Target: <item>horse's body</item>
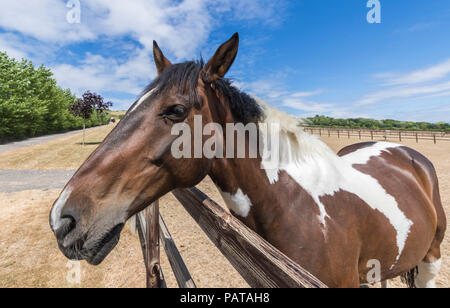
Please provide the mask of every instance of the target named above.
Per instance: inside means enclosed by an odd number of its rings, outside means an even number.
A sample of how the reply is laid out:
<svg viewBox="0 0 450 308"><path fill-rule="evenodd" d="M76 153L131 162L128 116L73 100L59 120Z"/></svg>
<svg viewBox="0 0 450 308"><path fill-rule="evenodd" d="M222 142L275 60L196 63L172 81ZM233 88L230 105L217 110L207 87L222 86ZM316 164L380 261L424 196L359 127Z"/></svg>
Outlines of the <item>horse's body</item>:
<svg viewBox="0 0 450 308"><path fill-rule="evenodd" d="M378 260L381 266L381 281L404 274L424 260L437 266L440 258L439 246L442 241L446 227L445 216L440 201L437 179L433 165L418 152L406 147L385 142L356 144L341 150L338 156L319 140L297 128L293 119L269 110L282 126L282 138L291 139L281 141L292 146L283 148L284 157L295 157L275 171L260 169L261 160L239 160L218 162L211 175L222 194L229 208L246 224L329 286L357 286L361 283L367 283L367 273L374 268L370 260Z"/></svg>
<svg viewBox="0 0 450 308"><path fill-rule="evenodd" d="M357 287L362 283L368 283L368 273L378 264L381 280L389 279L408 272L419 265L416 286L432 287L440 264L440 246L446 229L446 219L440 200L436 173L431 163L416 151L399 145L387 143L362 143L345 148L337 155L317 138L304 132L293 119L275 110L264 108L222 79L237 54L237 35L230 40L222 45L211 60L204 66L200 63L190 62L173 66L155 45L155 61L160 75L145 92L99 148L90 157L69 182L52 210L50 221L61 249L69 258L86 259L93 264L99 264L117 243L120 231L126 220L172 189L196 185L208 174L215 182L230 210L246 224L275 246L331 287ZM202 115L203 124L216 123L223 127L228 123L280 123L280 158L276 168L266 168L263 158L189 158L175 159L169 150L175 138L170 134L173 123L184 123L192 128L195 115ZM244 145L249 151L250 143L248 135Z"/></svg>

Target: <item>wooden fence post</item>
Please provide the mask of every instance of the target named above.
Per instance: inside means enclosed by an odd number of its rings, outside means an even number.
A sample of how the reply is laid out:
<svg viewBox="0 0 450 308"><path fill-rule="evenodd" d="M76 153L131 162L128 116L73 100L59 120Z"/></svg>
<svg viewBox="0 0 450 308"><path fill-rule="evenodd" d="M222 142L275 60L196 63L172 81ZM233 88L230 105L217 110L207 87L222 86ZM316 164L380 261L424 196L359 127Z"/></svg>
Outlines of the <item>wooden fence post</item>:
<svg viewBox="0 0 450 308"><path fill-rule="evenodd" d="M361 130L359 130L359 138L361 141Z"/></svg>
<svg viewBox="0 0 450 308"><path fill-rule="evenodd" d="M159 229L159 201L155 201L151 206L146 209L147 231L147 262L148 260L147 269L147 288L162 288L162 281L160 273L161 273L160 268L160 252Z"/></svg>
<svg viewBox="0 0 450 308"><path fill-rule="evenodd" d="M369 132L371 133L371 140L374 140L373 131Z"/></svg>
<svg viewBox="0 0 450 308"><path fill-rule="evenodd" d="M401 143L402 139L401 130L400 132L399 130L399 140Z"/></svg>
<svg viewBox="0 0 450 308"><path fill-rule="evenodd" d="M416 131L416 143L419 143L418 134Z"/></svg>
<svg viewBox="0 0 450 308"><path fill-rule="evenodd" d="M436 144L437 143L436 138L436 134L433 134L434 144Z"/></svg>
<svg viewBox="0 0 450 308"><path fill-rule="evenodd" d="M165 288L165 284L160 264L160 255L159 232L159 201L156 201L142 212L137 215L136 223L143 252L146 269L146 282L147 288Z"/></svg>

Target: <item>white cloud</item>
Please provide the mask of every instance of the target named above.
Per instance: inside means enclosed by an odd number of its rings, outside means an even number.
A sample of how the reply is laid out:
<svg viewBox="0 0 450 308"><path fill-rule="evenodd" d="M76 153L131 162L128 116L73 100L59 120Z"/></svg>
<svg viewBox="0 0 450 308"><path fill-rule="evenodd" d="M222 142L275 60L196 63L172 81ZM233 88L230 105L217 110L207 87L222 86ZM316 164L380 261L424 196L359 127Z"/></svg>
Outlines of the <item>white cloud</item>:
<svg viewBox="0 0 450 308"><path fill-rule="evenodd" d="M318 90L307 92L296 92L291 95L293 97L308 97L320 94L324 92L324 90L322 89L318 89Z"/></svg>
<svg viewBox="0 0 450 308"><path fill-rule="evenodd" d="M382 80L379 91L374 91L367 94L354 104L357 106L365 106L380 103L390 103L416 100L423 100L438 97L450 97L450 81L447 79L450 74L450 59L449 59L438 64L422 69L403 74L394 73L390 72L374 75L376 78Z"/></svg>
<svg viewBox="0 0 450 308"><path fill-rule="evenodd" d="M273 25L277 25L279 24L285 8L285 2L281 0L257 0L259 1L251 0L217 0L210 3L215 9L217 11L221 13L226 12L231 12L234 18L239 20L256 21L259 23L264 23Z"/></svg>
<svg viewBox="0 0 450 308"><path fill-rule="evenodd" d="M48 59L53 57L55 49L48 45L37 40L30 39L25 42L18 36L13 33L9 33L0 33L0 51L6 52L10 57L14 58L19 61L23 59L32 60L35 64L39 65L46 62Z"/></svg>
<svg viewBox="0 0 450 308"><path fill-rule="evenodd" d="M44 0L12 1L8 0L0 0L0 26L7 30L17 31L24 35L32 37L42 41L51 42L62 42L77 41L94 38L94 34L89 30L85 24L69 24L66 19L66 15L69 10L66 6L64 1Z"/></svg>
<svg viewBox="0 0 450 308"><path fill-rule="evenodd" d="M408 28L408 31L411 32L415 32L429 29L437 25L439 23L435 22L421 22L423 23L418 23Z"/></svg>
<svg viewBox="0 0 450 308"><path fill-rule="evenodd" d="M384 102L389 101L395 99L400 99L413 98L420 95L427 95L438 94L442 92L450 90L450 82L445 82L438 84L434 85L414 86L410 86L398 87L390 88L367 94L365 97L358 102L358 105L368 105L380 102Z"/></svg>
<svg viewBox="0 0 450 308"><path fill-rule="evenodd" d="M300 99L291 98L283 99L282 106L291 108L302 111L311 112L324 113L330 111L334 107L336 107L332 104L326 103L322 103L310 101L304 101Z"/></svg>
<svg viewBox="0 0 450 308"><path fill-rule="evenodd" d="M96 39L103 35L110 37L116 37L130 35L147 49L151 48L153 39L158 40L178 58L186 57L208 38L209 32L208 28L211 18L205 7L206 2L198 0L185 0L180 3L163 0L135 0L131 1L113 0L81 0L81 24L71 24L67 22L66 16L70 9L66 7L64 1L41 0L19 1L0 0L0 26L7 30L16 31L22 34L45 42L63 44Z"/></svg>
<svg viewBox="0 0 450 308"><path fill-rule="evenodd" d="M89 90L100 92L109 91L128 93L132 95L137 95L142 90L143 86L156 76L155 69L146 51L143 49L135 52L129 60L124 63L118 63L114 58L105 58L99 55L88 54L86 58L78 65L61 64L51 67L55 77L58 81L58 84L64 88L70 88L78 95L82 94L84 91Z"/></svg>
<svg viewBox="0 0 450 308"><path fill-rule="evenodd" d="M450 74L450 58L448 60L433 66L423 69L415 71L405 74L387 73L383 73L375 75L376 78L383 79L384 85L397 85L416 84L438 80L443 78Z"/></svg>
<svg viewBox="0 0 450 308"><path fill-rule="evenodd" d="M113 103L113 109L116 110L127 110L129 107L134 101L133 99L126 99L111 97L105 97L105 101L108 101Z"/></svg>
<svg viewBox="0 0 450 308"><path fill-rule="evenodd" d="M301 112L302 117L312 117L318 114L325 115L336 118L354 118L369 117L369 115L365 113L360 112L358 109L351 106L344 106L331 103L318 102L309 100L303 100L299 98L295 97L291 95L291 96L283 100L281 106L291 108Z"/></svg>
<svg viewBox="0 0 450 308"><path fill-rule="evenodd" d="M268 101L271 105L280 107L286 110L287 109L295 110L295 114L304 117L312 117L318 114L326 115L331 117L340 118L348 118L369 117L368 114L360 112L360 108L356 108L353 106L343 106L338 104L325 102L316 101L313 97L322 94L327 91L324 89L318 89L310 91L300 91L294 92L286 90L285 86L281 81L274 78L272 79L263 79L249 83L237 82L233 82L237 87L248 91L254 96L262 99Z"/></svg>
<svg viewBox="0 0 450 308"><path fill-rule="evenodd" d="M10 40L15 38L15 37L8 34L0 34L0 51L6 52L9 56L16 59L16 60L20 60L23 58L27 58L27 54L23 49L18 46L18 42L13 42Z"/></svg>
<svg viewBox="0 0 450 308"><path fill-rule="evenodd" d="M131 1L115 0L81 0L81 24L71 24L67 22L66 16L70 9L66 7L65 1L45 0L12 1L8 0L0 0L0 27L10 31L15 31L44 42L64 44L89 40L94 40L102 36L115 37L129 35L135 39L147 49L151 49L153 40L157 40L178 59L189 57L206 41L215 24L219 21L214 14L226 11L232 13L232 18L246 19L250 20L257 19L266 22L272 19L277 20L278 13L276 9L284 1L270 1L266 0L258 2L247 0L224 0L213 2L206 0L186 0L180 1L158 0L135 0Z"/></svg>
<svg viewBox="0 0 450 308"><path fill-rule="evenodd" d="M81 24L68 24L66 17L70 9L66 7L66 1L44 0L12 1L8 0L0 0L0 28L9 32L0 34L0 50L7 51L10 56L17 58L37 59L51 68L60 86L71 89L78 95L88 89L101 93L106 91L119 92L135 95L156 75L152 58L152 42L156 39L166 55L174 62L197 56L199 50L205 46L210 34L221 23L223 13L230 18L241 20L259 21L265 23L275 23L281 11L277 9L284 0L264 0L257 2L250 0L221 0L213 2L208 0L183 0L179 1L161 0L81 0ZM73 44L88 42L101 43L106 41L111 42L111 46L120 51L122 56L107 56L101 52L82 54L78 52L74 56L81 58L78 64L58 61L54 56L61 48ZM124 42L123 38L132 39L133 43ZM245 14L241 14L244 7Z"/></svg>

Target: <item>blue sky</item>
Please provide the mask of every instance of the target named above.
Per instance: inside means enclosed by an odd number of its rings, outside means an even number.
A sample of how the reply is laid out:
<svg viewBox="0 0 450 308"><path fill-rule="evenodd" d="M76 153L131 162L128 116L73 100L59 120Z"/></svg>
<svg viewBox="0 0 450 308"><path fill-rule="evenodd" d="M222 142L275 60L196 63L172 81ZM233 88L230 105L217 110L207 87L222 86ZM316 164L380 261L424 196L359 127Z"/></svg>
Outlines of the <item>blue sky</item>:
<svg viewBox="0 0 450 308"><path fill-rule="evenodd" d="M96 91L114 103L115 109L127 109L141 90L156 74L151 54L153 39L157 40L167 57L174 63L197 58L201 55L207 60L219 45L235 32L240 32L241 47L235 63L228 75L238 87L296 116L310 116L321 114L336 117L370 117L380 119L391 118L400 120L450 122L450 2L446 0L423 1L419 0L381 0L381 24L367 23L367 0L332 1L328 0L215 0L136 0L132 1L112 0L81 0L81 24L67 23L68 1L56 0L0 0L0 49L19 59L23 57L51 68L59 85L79 95L86 90Z"/></svg>

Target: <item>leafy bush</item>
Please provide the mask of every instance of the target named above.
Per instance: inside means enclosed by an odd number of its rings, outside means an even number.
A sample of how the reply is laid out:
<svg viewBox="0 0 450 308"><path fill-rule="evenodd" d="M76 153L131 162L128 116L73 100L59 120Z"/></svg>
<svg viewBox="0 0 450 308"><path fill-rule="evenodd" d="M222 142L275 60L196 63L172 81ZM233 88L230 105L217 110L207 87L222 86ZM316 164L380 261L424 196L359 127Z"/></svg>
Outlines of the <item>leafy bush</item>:
<svg viewBox="0 0 450 308"><path fill-rule="evenodd" d="M43 66L35 68L32 62L26 60L18 61L8 57L6 53L0 52L0 141L29 137L68 130L79 129L83 127L83 121L69 113L69 106L73 105L77 98L68 90L64 90L56 85L56 80L52 78L52 72ZM101 120L95 111L90 118L86 121L86 126L89 127L107 123L109 119L108 115Z"/></svg>

